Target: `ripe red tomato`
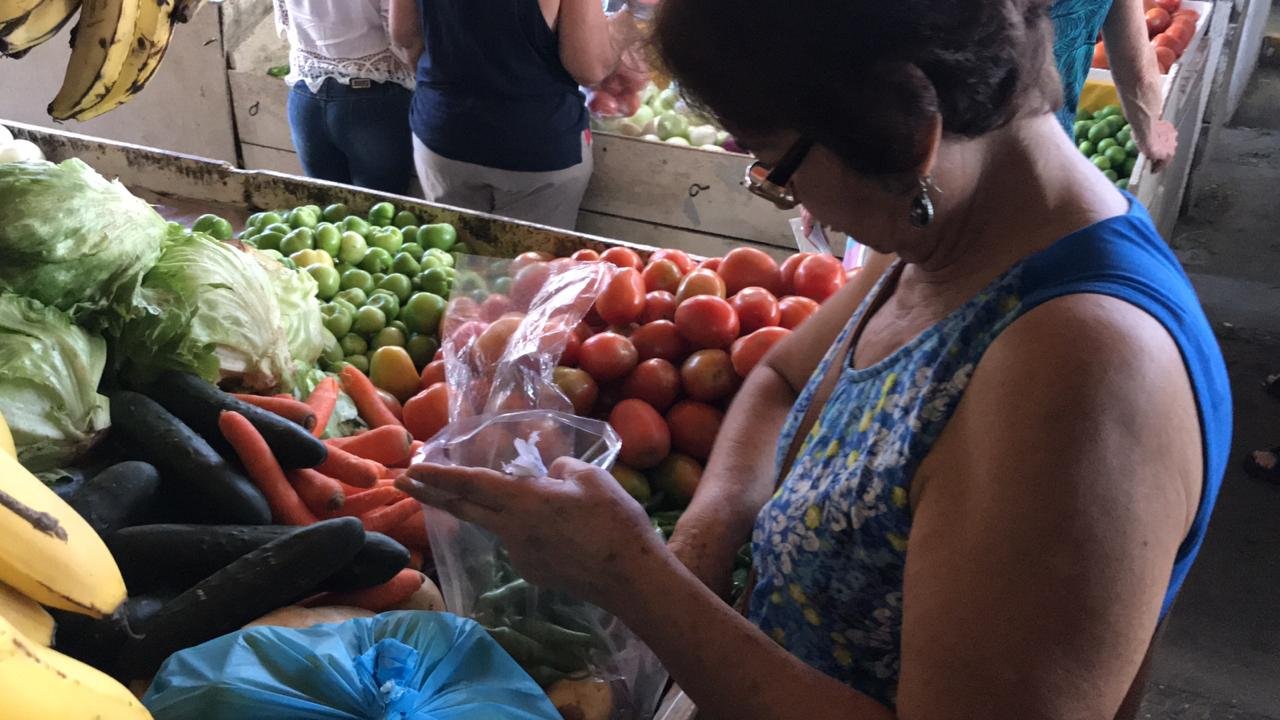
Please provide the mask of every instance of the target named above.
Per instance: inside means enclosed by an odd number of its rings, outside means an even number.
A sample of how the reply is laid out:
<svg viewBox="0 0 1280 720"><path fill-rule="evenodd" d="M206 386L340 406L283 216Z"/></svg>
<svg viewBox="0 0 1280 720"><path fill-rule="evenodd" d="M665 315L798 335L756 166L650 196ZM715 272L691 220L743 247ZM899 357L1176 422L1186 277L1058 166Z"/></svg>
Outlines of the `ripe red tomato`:
<svg viewBox="0 0 1280 720"><path fill-rule="evenodd" d="M745 335L763 327L774 326L778 325L781 320L781 312L779 308L777 298L769 291L760 287L748 287L735 294L729 301L738 316L740 324L740 332Z"/></svg>
<svg viewBox="0 0 1280 720"><path fill-rule="evenodd" d="M649 260L650 264L663 259L669 260L675 263L680 271L681 275L687 274L695 268L695 264L691 257L685 252L677 249L663 248L652 253Z"/></svg>
<svg viewBox="0 0 1280 720"><path fill-rule="evenodd" d="M641 360L659 358L678 364L688 353L688 346L679 333L675 323L669 320L658 320L643 325L634 332L630 338Z"/></svg>
<svg viewBox="0 0 1280 720"><path fill-rule="evenodd" d="M1184 52L1194 36L1194 25L1188 22L1179 22L1175 21L1166 32L1165 35L1171 36L1177 41Z"/></svg>
<svg viewBox="0 0 1280 720"><path fill-rule="evenodd" d="M656 466L670 453L671 437L667 424L661 415L646 402L636 399L624 399L615 406L609 416L609 423L618 433L622 441L622 448L618 458L622 463L635 469L646 469Z"/></svg>
<svg viewBox="0 0 1280 720"><path fill-rule="evenodd" d="M1145 17L1149 38L1152 38L1168 29L1172 19L1170 13L1158 7L1147 10Z"/></svg>
<svg viewBox="0 0 1280 720"><path fill-rule="evenodd" d="M714 271L701 268L686 275L680 283L676 295L676 304L680 304L690 297L701 295L711 295L723 298L727 295L726 282Z"/></svg>
<svg viewBox="0 0 1280 720"><path fill-rule="evenodd" d="M1103 43L1099 41L1095 46L1091 64L1091 68L1104 69L1109 69L1109 62L1106 53L1105 47Z"/></svg>
<svg viewBox="0 0 1280 720"><path fill-rule="evenodd" d="M447 384L440 382L432 385L408 400L403 407L403 423L415 439L425 441L435 435L449 423L449 405Z"/></svg>
<svg viewBox="0 0 1280 720"><path fill-rule="evenodd" d="M500 293L494 293L485 298L481 304L479 309L480 317L487 322L491 322L496 320L506 313L511 310L511 300L507 295Z"/></svg>
<svg viewBox="0 0 1280 720"><path fill-rule="evenodd" d="M598 385L588 373L581 369L559 366L553 370L553 380L556 385L572 405L574 414L584 416L590 413L596 402L599 392Z"/></svg>
<svg viewBox="0 0 1280 720"><path fill-rule="evenodd" d="M672 453L650 472L655 488L678 501L687 503L695 494L703 469L702 465L693 458L681 453Z"/></svg>
<svg viewBox="0 0 1280 720"><path fill-rule="evenodd" d="M774 259L766 253L758 249L746 247L739 247L729 252L724 258L717 271L724 280L726 286L727 294L732 295L747 287L753 286L762 287L776 294L782 292L782 278L780 268Z"/></svg>
<svg viewBox="0 0 1280 720"><path fill-rule="evenodd" d="M676 403L667 414L666 418L670 431L673 445L678 450L704 462L709 457L724 416L722 412L712 406L696 401L687 400Z"/></svg>
<svg viewBox="0 0 1280 720"><path fill-rule="evenodd" d="M1193 9L1188 8L1184 9L1180 9L1174 12L1173 17L1175 21L1181 18L1187 18L1194 24L1198 23L1200 16L1199 12Z"/></svg>
<svg viewBox="0 0 1280 720"><path fill-rule="evenodd" d="M638 354L635 347L629 339L616 333L606 332L591 337L584 341L579 349L578 367L589 373L597 382L602 383L621 378L628 374L638 363Z"/></svg>
<svg viewBox="0 0 1280 720"><path fill-rule="evenodd" d="M744 379L759 362L772 346L790 334L790 330L780 327L764 327L740 338L732 344L730 353L733 369Z"/></svg>
<svg viewBox="0 0 1280 720"><path fill-rule="evenodd" d="M576 261L588 262L599 261L600 259L600 254L595 250L583 248L585 249L580 249L571 254L570 259Z"/></svg>
<svg viewBox="0 0 1280 720"><path fill-rule="evenodd" d="M1155 52L1158 66L1161 74L1167 74L1178 58L1174 51L1168 47L1156 47Z"/></svg>
<svg viewBox="0 0 1280 720"><path fill-rule="evenodd" d="M1153 0L1154 5L1172 15L1180 10L1181 6L1181 0Z"/></svg>
<svg viewBox="0 0 1280 720"><path fill-rule="evenodd" d="M536 296L548 280L550 273L550 268L546 262L536 262L522 267L514 276L510 293L513 306L520 309L528 309Z"/></svg>
<svg viewBox="0 0 1280 720"><path fill-rule="evenodd" d="M537 263L549 261L553 259L552 255L548 253L539 251L529 251L516 256L511 262L508 271L514 277L519 271L528 266Z"/></svg>
<svg viewBox="0 0 1280 720"><path fill-rule="evenodd" d="M722 298L709 295L699 295L688 299L677 306L675 317L675 324L680 336L687 341L692 349L726 348L739 336L739 320L732 306Z"/></svg>
<svg viewBox="0 0 1280 720"><path fill-rule="evenodd" d="M641 323L647 323L662 319L670 320L674 318L675 309L677 305L675 297L672 293L664 291L647 292L645 308L641 318Z"/></svg>
<svg viewBox="0 0 1280 720"><path fill-rule="evenodd" d="M689 356L682 365L680 371L681 384L688 396L695 400L710 403L719 401L730 396L736 388L739 379L734 370L729 354L723 350L708 349L696 352Z"/></svg>
<svg viewBox="0 0 1280 720"><path fill-rule="evenodd" d="M832 255L818 254L805 259L798 267L794 279L795 291L797 295L808 297L820 303L824 301L842 287L846 281L846 275L840 261Z"/></svg>
<svg viewBox="0 0 1280 720"><path fill-rule="evenodd" d="M784 295L794 293L793 285L795 272L799 265L805 258L809 257L812 253L797 253L788 257L782 264L780 270L782 286L780 294Z"/></svg>
<svg viewBox="0 0 1280 720"><path fill-rule="evenodd" d="M612 325L624 325L638 320L645 307L645 291L644 282L639 271L633 268L625 268L614 274L596 301L597 312L604 321Z"/></svg>
<svg viewBox="0 0 1280 720"><path fill-rule="evenodd" d="M660 358L652 358L643 361L627 376L622 386L622 394L624 398L633 398L643 400L661 412L669 408L677 399L681 385L680 373L671 362Z"/></svg>
<svg viewBox="0 0 1280 720"><path fill-rule="evenodd" d="M561 353L558 364L572 367L577 365L577 361L580 348L582 342L581 337L576 331L568 333L565 346Z"/></svg>
<svg viewBox="0 0 1280 720"><path fill-rule="evenodd" d="M436 359L427 364L424 368L420 376L419 390L424 390L436 383L445 382L446 380L445 364L443 359Z"/></svg>
<svg viewBox="0 0 1280 720"><path fill-rule="evenodd" d="M722 262L722 258L709 258L699 263L695 266L695 270L700 269L706 269L717 272Z"/></svg>
<svg viewBox="0 0 1280 720"><path fill-rule="evenodd" d="M1164 47L1172 50L1176 56L1180 57L1184 49L1178 37L1168 32L1159 35L1154 39L1153 43L1156 48Z"/></svg>
<svg viewBox="0 0 1280 720"><path fill-rule="evenodd" d="M632 268L636 270L642 270L643 264L640 255L635 251L629 248L621 247L612 247L607 250L601 255L600 259L621 268Z"/></svg>
<svg viewBox="0 0 1280 720"><path fill-rule="evenodd" d="M459 325L451 330L449 337L449 342L461 352L466 351L485 330L488 326L488 324L478 320L470 320Z"/></svg>
<svg viewBox="0 0 1280 720"><path fill-rule="evenodd" d="M502 357L512 336L519 327L523 318L518 316L505 316L490 324L477 338L474 351L479 362L484 366L490 366L496 364Z"/></svg>
<svg viewBox="0 0 1280 720"><path fill-rule="evenodd" d="M664 291L672 293L677 291L684 273L680 269L675 262L669 259L651 260L642 273L645 290L650 291Z"/></svg>
<svg viewBox="0 0 1280 720"><path fill-rule="evenodd" d="M780 327L793 330L819 310L819 304L810 298L799 296L788 296L779 301L781 316Z"/></svg>

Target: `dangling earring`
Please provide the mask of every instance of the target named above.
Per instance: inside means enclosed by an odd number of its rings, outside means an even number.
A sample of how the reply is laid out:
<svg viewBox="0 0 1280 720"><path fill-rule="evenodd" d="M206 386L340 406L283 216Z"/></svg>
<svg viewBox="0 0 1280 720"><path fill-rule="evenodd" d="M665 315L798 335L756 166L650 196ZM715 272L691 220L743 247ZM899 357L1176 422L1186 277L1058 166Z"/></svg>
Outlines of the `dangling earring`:
<svg viewBox="0 0 1280 720"><path fill-rule="evenodd" d="M924 176L919 179L919 186L918 191L912 199L909 211L909 221L913 227L923 228L929 225L934 218L935 210L929 191L932 184L931 177Z"/></svg>

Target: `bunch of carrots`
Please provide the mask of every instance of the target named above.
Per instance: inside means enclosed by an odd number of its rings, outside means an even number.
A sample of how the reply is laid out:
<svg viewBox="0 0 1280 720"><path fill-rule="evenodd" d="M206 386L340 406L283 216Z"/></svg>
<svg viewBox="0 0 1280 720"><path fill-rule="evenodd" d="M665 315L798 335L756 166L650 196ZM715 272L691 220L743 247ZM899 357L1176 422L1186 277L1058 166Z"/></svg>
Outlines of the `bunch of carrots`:
<svg viewBox="0 0 1280 720"><path fill-rule="evenodd" d="M277 524L308 525L323 519L345 516L359 517L367 531L388 535L410 550L410 566L385 584L353 593L311 599L307 604L347 604L378 611L399 605L421 585L420 570L431 552L421 503L394 487L395 478L404 472L422 443L417 442L379 395L370 378L349 364L341 371L341 383L331 375L318 384L304 402L287 395L266 396L236 395L239 399L298 423L320 438L335 409L341 387L354 401L361 417L371 429L349 437L324 440L328 450L326 462L313 469L283 470L260 433L243 415L232 411L222 411L218 427L241 461L250 479L264 494Z"/></svg>

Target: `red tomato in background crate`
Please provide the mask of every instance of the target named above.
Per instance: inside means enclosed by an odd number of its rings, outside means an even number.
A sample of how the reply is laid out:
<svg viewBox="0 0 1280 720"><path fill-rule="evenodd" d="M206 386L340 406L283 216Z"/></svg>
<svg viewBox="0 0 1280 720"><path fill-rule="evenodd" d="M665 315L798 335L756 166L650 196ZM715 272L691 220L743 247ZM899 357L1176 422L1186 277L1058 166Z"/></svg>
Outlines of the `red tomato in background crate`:
<svg viewBox="0 0 1280 720"><path fill-rule="evenodd" d="M738 316L740 324L740 332L745 335L763 327L776 326L781 322L781 313L777 298L769 291L760 287L746 287L730 299L730 303Z"/></svg>
<svg viewBox="0 0 1280 720"><path fill-rule="evenodd" d="M646 291L664 291L672 293L677 291L684 274L673 260L666 259L650 260L650 262L643 271L642 275Z"/></svg>
<svg viewBox="0 0 1280 720"><path fill-rule="evenodd" d="M798 296L788 296L779 301L781 316L780 327L793 330L815 313L820 307L818 303L810 298Z"/></svg>
<svg viewBox="0 0 1280 720"><path fill-rule="evenodd" d="M643 361L628 375L623 384L621 390L623 397L643 400L660 412L667 410L677 399L681 385L680 371L669 361L659 358L652 358Z"/></svg>
<svg viewBox="0 0 1280 720"><path fill-rule="evenodd" d="M726 348L739 336L739 321L736 313L728 302L722 298L709 295L699 295L688 299L677 306L675 317L675 325L680 335L692 349Z"/></svg>
<svg viewBox="0 0 1280 720"><path fill-rule="evenodd" d="M493 322L512 309L511 299L507 295L500 293L495 293L488 296L480 305L479 311L481 319L487 322Z"/></svg>
<svg viewBox="0 0 1280 720"><path fill-rule="evenodd" d="M685 360L680 369L681 384L687 395L694 400L710 403L717 402L731 396L737 386L739 378L734 370L729 354L723 350L715 349L706 349L694 353Z"/></svg>
<svg viewBox="0 0 1280 720"><path fill-rule="evenodd" d="M749 373L760 361L772 346L786 337L792 331L781 327L765 327L742 337L733 343L730 352L731 361L734 369L744 379Z"/></svg>
<svg viewBox="0 0 1280 720"><path fill-rule="evenodd" d="M696 401L686 400L677 403L665 416L670 430L673 446L678 450L704 462L709 456L724 417L723 413L711 405Z"/></svg>
<svg viewBox="0 0 1280 720"><path fill-rule="evenodd" d="M1178 58L1176 54L1173 50L1167 47L1155 47L1155 54L1161 74L1167 74L1170 70L1173 64L1177 62Z"/></svg>
<svg viewBox="0 0 1280 720"><path fill-rule="evenodd" d="M779 294L783 295L788 294L794 294L794 277L796 270L801 262L813 253L797 253L788 257L782 264L780 268L782 288Z"/></svg>
<svg viewBox="0 0 1280 720"><path fill-rule="evenodd" d="M445 363L443 359L436 359L427 364L424 368L420 376L419 390L424 390L436 383L442 383L446 381Z"/></svg>
<svg viewBox="0 0 1280 720"><path fill-rule="evenodd" d="M764 288L775 294L782 292L782 278L780 269L776 261L766 253L754 248L743 247L732 250L726 255L716 271L724 279L727 295L732 295L747 287L755 286Z"/></svg>
<svg viewBox="0 0 1280 720"><path fill-rule="evenodd" d="M587 372L600 384L625 377L638 363L639 358L635 347L627 337L611 332L605 332L591 337L584 341L579 349L578 366Z"/></svg>
<svg viewBox="0 0 1280 720"><path fill-rule="evenodd" d="M409 399L403 406L403 421L406 428L415 439L425 441L429 439L446 426L449 421L449 401L447 385L442 382L438 382Z"/></svg>
<svg viewBox="0 0 1280 720"><path fill-rule="evenodd" d="M1177 57L1180 57L1184 49L1183 45L1178 36L1168 32L1159 35L1152 41L1155 48L1165 47L1173 51Z"/></svg>
<svg viewBox="0 0 1280 720"><path fill-rule="evenodd" d="M600 260L600 254L595 250L583 248L576 251L570 255L570 260L585 262L592 262Z"/></svg>
<svg viewBox="0 0 1280 720"><path fill-rule="evenodd" d="M1169 12L1157 7L1147 10L1145 17L1146 25L1149 38L1152 38L1168 29L1172 21L1172 18Z"/></svg>
<svg viewBox="0 0 1280 720"><path fill-rule="evenodd" d="M646 294L646 305L641 317L641 323L647 323L662 319L673 320L677 304L675 296L671 292L661 291L653 291Z"/></svg>
<svg viewBox="0 0 1280 720"><path fill-rule="evenodd" d="M681 502L688 502L695 494L703 469L702 465L693 458L681 453L672 453L650 472L651 486Z"/></svg>
<svg viewBox="0 0 1280 720"><path fill-rule="evenodd" d="M535 262L524 266L515 273L510 292L513 307L521 309L527 309L549 278L551 270L546 262Z"/></svg>
<svg viewBox="0 0 1280 720"><path fill-rule="evenodd" d="M650 265L659 260L669 260L676 264L680 271L681 275L687 274L693 270L696 264L688 254L682 250L667 248L657 250L651 254L649 261Z"/></svg>
<svg viewBox="0 0 1280 720"><path fill-rule="evenodd" d="M717 271L721 265L723 259L719 258L709 258L702 261L695 266L695 270L700 269L707 269L713 271Z"/></svg>
<svg viewBox="0 0 1280 720"><path fill-rule="evenodd" d="M645 286L640 272L633 268L624 268L613 275L596 301L597 312L604 321L612 325L626 325L639 319L645 307Z"/></svg>
<svg viewBox="0 0 1280 720"><path fill-rule="evenodd" d="M516 256L511 262L509 266L508 271L512 276L516 275L520 270L533 264L552 260L553 256L548 253L539 251L529 251Z"/></svg>
<svg viewBox="0 0 1280 720"><path fill-rule="evenodd" d="M794 279L795 294L809 298L821 303L831 296L845 284L847 278L840 260L831 255L819 254L805 259L798 267Z"/></svg>
<svg viewBox="0 0 1280 720"><path fill-rule="evenodd" d="M709 295L723 298L727 296L727 287L725 282L715 271L702 268L699 268L685 276L680 283L675 297L677 306L681 304L690 297L702 295Z"/></svg>
<svg viewBox="0 0 1280 720"><path fill-rule="evenodd" d="M642 260L639 254L635 251L629 248L621 247L612 247L605 251L601 256L601 260L611 263L620 268L632 268L638 271L643 268Z"/></svg>
<svg viewBox="0 0 1280 720"><path fill-rule="evenodd" d="M670 453L671 438L669 429L661 414L646 402L636 399L624 399L617 404L610 413L608 421L622 439L622 448L618 459L627 466L642 470L656 466Z"/></svg>
<svg viewBox="0 0 1280 720"><path fill-rule="evenodd" d="M688 345L680 335L674 322L667 320L659 320L644 324L634 331L630 338L641 360L660 358L672 363L680 363L688 353Z"/></svg>
<svg viewBox="0 0 1280 720"><path fill-rule="evenodd" d="M599 388L594 379L586 372L580 369L561 366L554 368L553 381L570 402L573 407L574 414L584 416L589 415L595 404L599 394Z"/></svg>
<svg viewBox="0 0 1280 720"><path fill-rule="evenodd" d="M1167 12L1172 15L1180 10L1181 6L1181 0L1152 0L1151 5L1159 8Z"/></svg>
<svg viewBox="0 0 1280 720"><path fill-rule="evenodd" d="M487 366L495 364L502 358L512 336L517 330L523 320L523 316L515 316L507 315L491 323L476 339L474 352L481 363Z"/></svg>

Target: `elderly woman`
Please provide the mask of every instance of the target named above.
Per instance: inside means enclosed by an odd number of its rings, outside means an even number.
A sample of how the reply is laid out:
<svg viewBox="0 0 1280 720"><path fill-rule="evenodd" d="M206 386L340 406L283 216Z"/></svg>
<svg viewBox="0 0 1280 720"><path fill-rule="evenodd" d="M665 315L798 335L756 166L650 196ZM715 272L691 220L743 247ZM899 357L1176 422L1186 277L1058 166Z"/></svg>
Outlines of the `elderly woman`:
<svg viewBox="0 0 1280 720"><path fill-rule="evenodd" d="M694 500L668 548L654 535L643 512L605 472L567 459L554 464L550 479L517 481L487 470L418 466L401 485L430 503L496 531L530 580L567 590L614 612L643 637L706 716L729 718L1110 718L1133 709L1145 657L1201 543L1224 468L1231 419L1227 383L1219 350L1186 277L1140 205L1116 189L1071 145L1054 116L1062 95L1053 65L1045 0L940 0L780 3L763 0L665 0L656 23L656 43L671 73L752 149L768 176L755 189L786 204L802 199L818 219L900 258L885 269L864 301L856 283L846 287L754 369L738 395ZM751 534L757 580L744 618L717 597L735 550Z"/></svg>

